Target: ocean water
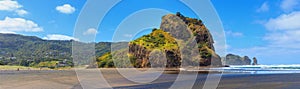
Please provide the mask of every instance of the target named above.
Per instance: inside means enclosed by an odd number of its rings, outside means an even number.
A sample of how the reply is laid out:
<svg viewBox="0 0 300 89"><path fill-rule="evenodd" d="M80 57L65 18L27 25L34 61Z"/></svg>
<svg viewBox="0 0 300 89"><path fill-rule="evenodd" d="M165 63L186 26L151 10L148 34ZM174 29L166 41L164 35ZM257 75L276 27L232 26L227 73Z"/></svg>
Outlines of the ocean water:
<svg viewBox="0 0 300 89"><path fill-rule="evenodd" d="M208 69L211 71L217 71L229 74L231 73L234 74L272 74L289 73L300 73L300 64L296 64L292 65L230 65L230 67L213 68Z"/></svg>

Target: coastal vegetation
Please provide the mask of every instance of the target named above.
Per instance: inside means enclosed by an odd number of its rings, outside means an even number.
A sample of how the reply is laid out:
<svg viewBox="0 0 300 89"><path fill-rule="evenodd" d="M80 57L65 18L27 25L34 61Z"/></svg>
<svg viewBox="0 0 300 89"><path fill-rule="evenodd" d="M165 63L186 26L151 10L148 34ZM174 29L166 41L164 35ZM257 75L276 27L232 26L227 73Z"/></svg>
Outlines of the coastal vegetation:
<svg viewBox="0 0 300 89"><path fill-rule="evenodd" d="M1 34L0 32L0 65L18 66L33 67L46 67L53 68L54 65L61 68L66 67L71 67L75 64L73 64L72 53L72 42L74 42L74 40L46 40L33 36L25 36L17 34ZM100 43L95 43L96 53L97 58L105 53L110 51L110 47L111 43L109 42L98 42Z"/></svg>
<svg viewBox="0 0 300 89"><path fill-rule="evenodd" d="M139 45L145 47L150 50L156 49L163 50L178 50L178 48L179 48L175 39L168 33L160 29L158 29L154 28L152 32L153 33L151 33L147 35L145 35L137 39L130 42L129 45L133 44L134 45Z"/></svg>

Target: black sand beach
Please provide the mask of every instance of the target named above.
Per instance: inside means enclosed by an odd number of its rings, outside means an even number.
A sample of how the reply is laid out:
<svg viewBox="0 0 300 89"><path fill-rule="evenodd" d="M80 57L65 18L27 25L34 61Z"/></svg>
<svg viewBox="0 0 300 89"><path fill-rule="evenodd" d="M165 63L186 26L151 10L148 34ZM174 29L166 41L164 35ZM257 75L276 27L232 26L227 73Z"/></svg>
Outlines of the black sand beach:
<svg viewBox="0 0 300 89"><path fill-rule="evenodd" d="M41 70L21 71L5 71L1 70L0 73L0 88L3 89L82 89L78 80L76 74L74 70L45 70L39 71ZM223 74L217 89L299 89L300 81L300 74ZM174 80L177 78L178 74L163 74L156 80L151 83L142 84L133 82L126 79L119 74L117 72L115 69L101 69L102 73L105 78L113 88L120 89L128 89L126 88L135 89L141 89L139 88L148 89L148 88L155 89L160 88L164 89L168 88L172 85ZM203 87L207 74L198 74L196 81L193 87L194 89L198 89ZM93 72L94 70L89 71ZM97 78L92 78L95 79ZM188 81L190 80L185 80Z"/></svg>

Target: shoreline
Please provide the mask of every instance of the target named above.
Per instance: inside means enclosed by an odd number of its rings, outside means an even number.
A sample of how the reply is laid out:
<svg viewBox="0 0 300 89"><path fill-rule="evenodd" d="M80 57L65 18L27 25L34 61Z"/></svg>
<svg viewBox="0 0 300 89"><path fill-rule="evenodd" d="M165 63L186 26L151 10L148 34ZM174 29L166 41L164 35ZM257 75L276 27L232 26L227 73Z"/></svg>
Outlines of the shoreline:
<svg viewBox="0 0 300 89"><path fill-rule="evenodd" d="M300 73L300 70L237 70L235 69L231 71L227 69L221 69L224 68L228 68L226 67L208 67L190 68L184 68L186 69L180 68L142 68L104 68L80 68L60 68L56 69L42 68L35 68L31 67L21 68L18 70L17 68L3 69L2 70L0 66L0 73L13 72L25 72L44 71L66 71L85 70L119 70L117 69L124 70L137 70L143 72L148 70L160 72L163 71L164 74L173 74L186 73L190 73L209 74L285 74L296 73Z"/></svg>
<svg viewBox="0 0 300 89"><path fill-rule="evenodd" d="M78 80L75 70L34 70L30 71L0 71L0 88L11 89L9 88L20 89L43 88L47 87L48 88L52 88L75 89L82 89ZM287 74L223 74L219 84L218 89L230 89L235 88L250 89L254 87L257 88L270 88L270 86L277 88L297 88L300 83L300 74L292 74ZM162 74L160 78L150 83L145 84L137 83L128 80L119 74L116 69L108 68L103 68L105 69L100 69L104 78L106 79L109 84L115 88L167 88L171 86L179 74L165 74L167 73ZM198 74L194 87L196 88L202 87L207 76L207 74ZM89 74L97 73L98 70L94 69L88 69ZM147 76L143 78L148 79ZM92 78L91 82L94 81L93 78ZM188 75L190 74L185 74Z"/></svg>

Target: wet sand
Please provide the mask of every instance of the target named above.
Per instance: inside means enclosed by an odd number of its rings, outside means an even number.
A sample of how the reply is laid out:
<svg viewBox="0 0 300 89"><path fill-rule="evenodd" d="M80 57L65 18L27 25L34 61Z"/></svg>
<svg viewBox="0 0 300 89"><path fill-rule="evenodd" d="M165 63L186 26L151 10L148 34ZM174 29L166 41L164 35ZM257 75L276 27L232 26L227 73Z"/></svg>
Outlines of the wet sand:
<svg viewBox="0 0 300 89"><path fill-rule="evenodd" d="M6 71L0 70L0 88L3 89L82 89L81 85L74 70L46 70L38 71L40 70L20 71ZM218 86L218 89L299 89L300 81L300 74L226 74L221 76L222 78ZM165 89L170 87L174 82L178 75L176 74L165 74L161 75L158 79L150 83L136 83L126 79L122 76L114 69L101 69L103 76L112 87L117 89L132 88L130 89L151 88L161 88ZM193 88L197 89L202 88L206 80L207 74L198 74L196 81ZM84 71L85 75L90 74L96 73L97 70L91 69L92 70ZM98 78L87 78L87 80L93 82ZM188 79L181 82L188 82ZM146 80L148 78L143 76ZM136 76L139 77L141 76Z"/></svg>
<svg viewBox="0 0 300 89"><path fill-rule="evenodd" d="M2 71L4 70L0 71L0 88L3 89L57 89L69 89L73 87L75 85L79 83L76 77L76 75L74 71L68 70L61 71L51 70L25 70L17 71L13 70L9 71Z"/></svg>

